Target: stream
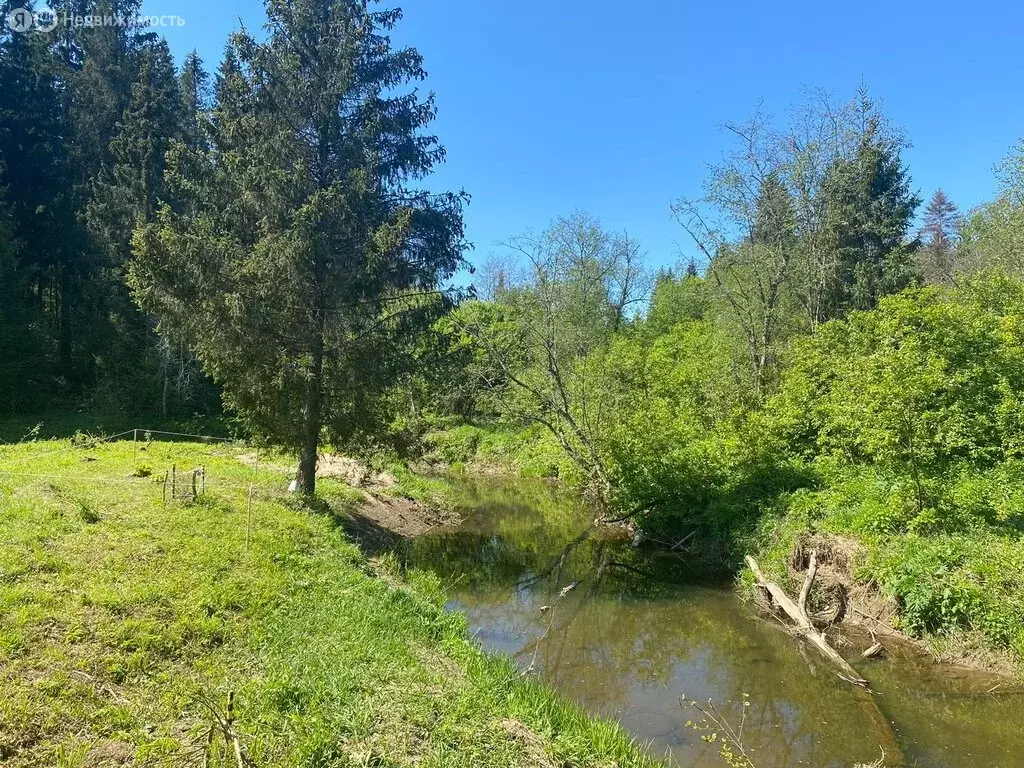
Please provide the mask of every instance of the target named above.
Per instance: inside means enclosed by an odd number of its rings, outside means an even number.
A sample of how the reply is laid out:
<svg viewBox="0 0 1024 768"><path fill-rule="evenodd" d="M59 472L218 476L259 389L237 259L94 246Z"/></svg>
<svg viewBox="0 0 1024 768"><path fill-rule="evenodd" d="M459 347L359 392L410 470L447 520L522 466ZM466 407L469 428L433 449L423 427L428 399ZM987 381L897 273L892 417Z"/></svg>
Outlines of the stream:
<svg viewBox="0 0 1024 768"><path fill-rule="evenodd" d="M459 510L465 520L455 529L438 529L407 543L405 555L409 566L435 571L449 588L450 608L467 614L471 632L485 649L505 654L593 714L617 721L655 754L683 766L722 768L718 751L684 723L702 716L679 702L680 695L702 702L712 698L736 727L743 720L743 744L758 768L849 766L876 761L886 743L889 759L896 748L907 766L1013 768L1024 765L1024 693L985 693L1000 681L975 671L939 666L913 648L898 646L881 658L854 664L871 683L872 694L840 681L825 662L739 599L728 585L704 585L681 557L643 552L590 526L594 513L563 490L547 483L505 479L461 480ZM839 650L852 660L871 642L856 638ZM742 694L751 702L743 717Z"/></svg>

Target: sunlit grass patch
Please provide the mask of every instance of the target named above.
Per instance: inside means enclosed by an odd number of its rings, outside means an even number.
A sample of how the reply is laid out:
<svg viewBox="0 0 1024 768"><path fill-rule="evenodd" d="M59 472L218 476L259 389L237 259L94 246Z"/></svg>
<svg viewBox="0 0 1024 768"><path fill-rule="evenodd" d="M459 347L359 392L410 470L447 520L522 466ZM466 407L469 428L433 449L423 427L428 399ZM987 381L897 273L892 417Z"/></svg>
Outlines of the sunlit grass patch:
<svg viewBox="0 0 1024 768"><path fill-rule="evenodd" d="M264 455L257 470L249 447L228 443L187 443L152 440L76 441L69 438L0 447L0 741L0 760L12 766L186 764L200 753L211 722L206 704L225 707L228 691L236 691L237 733L258 766L420 765L424 766L537 765L540 755L555 765L644 765L650 763L617 726L596 723L543 687L524 680L512 663L488 657L466 640L464 618L443 611L444 593L434 576L416 572L381 579L336 523L362 496L336 479L322 485L322 503L312 508L287 492L286 458ZM164 483L172 468L181 475L205 467L205 491L195 500L173 500ZM510 737L507 722L521 723L517 738Z"/></svg>

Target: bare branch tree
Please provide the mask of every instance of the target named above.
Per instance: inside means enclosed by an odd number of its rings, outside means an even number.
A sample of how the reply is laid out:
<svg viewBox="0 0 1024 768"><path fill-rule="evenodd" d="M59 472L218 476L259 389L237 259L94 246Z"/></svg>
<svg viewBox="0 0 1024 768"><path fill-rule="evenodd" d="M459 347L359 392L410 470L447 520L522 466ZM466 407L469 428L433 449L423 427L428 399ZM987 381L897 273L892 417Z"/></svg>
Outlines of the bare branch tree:
<svg viewBox="0 0 1024 768"><path fill-rule="evenodd" d="M609 233L590 215L580 212L558 219L544 233L519 235L502 244L507 254L497 262L503 275L519 275L519 279L505 281L503 290L492 297L498 306L508 308L507 319L488 327L484 322L473 323L470 312L464 313L460 328L484 350L502 376L498 386L508 385L501 399L507 415L541 424L556 438L568 457L584 471L600 495L606 499L611 489L601 445L607 421L604 400L600 395L602 371L592 354L603 348L628 319L633 308L646 299L651 283L638 242L628 236Z"/></svg>

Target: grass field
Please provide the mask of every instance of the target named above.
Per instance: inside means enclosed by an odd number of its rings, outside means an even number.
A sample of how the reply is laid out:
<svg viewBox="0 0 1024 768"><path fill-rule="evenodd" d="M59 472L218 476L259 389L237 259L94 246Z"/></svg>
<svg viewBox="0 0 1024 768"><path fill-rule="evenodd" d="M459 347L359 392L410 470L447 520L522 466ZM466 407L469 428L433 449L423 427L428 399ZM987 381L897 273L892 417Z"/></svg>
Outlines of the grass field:
<svg viewBox="0 0 1024 768"><path fill-rule="evenodd" d="M12 766L204 765L238 765L222 733L234 734L254 766L653 766L617 725L592 720L543 686L522 678L510 662L485 655L466 638L464 618L442 611L444 586L431 575L413 572L404 576L366 560L337 524L359 496L338 480L321 483L322 502L314 511L284 492L288 477L265 456L258 471L251 464L252 449L237 444L134 441L95 442L88 439L43 440L0 447L0 763ZM198 500L163 500L163 477L173 464L182 473L201 465L206 469L205 492ZM228 695L234 691L234 724L216 731L212 747L206 747L212 725L225 720ZM250 483L254 491L249 527L247 504Z"/></svg>

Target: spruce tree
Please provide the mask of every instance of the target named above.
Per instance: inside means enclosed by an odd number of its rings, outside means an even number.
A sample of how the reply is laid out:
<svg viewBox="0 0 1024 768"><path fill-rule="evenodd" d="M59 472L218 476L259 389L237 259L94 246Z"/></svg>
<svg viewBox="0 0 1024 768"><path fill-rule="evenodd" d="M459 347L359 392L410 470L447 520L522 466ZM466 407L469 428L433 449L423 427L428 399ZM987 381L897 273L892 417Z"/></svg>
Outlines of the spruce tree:
<svg viewBox="0 0 1024 768"><path fill-rule="evenodd" d="M161 414L167 413L172 349L154 334L155 323L132 303L124 278L124 267L130 255L131 235L135 228L153 221L158 204L167 198L164 176L166 155L172 141L180 137L183 130L178 84L167 42L158 39L143 43L134 56L139 66L129 97L109 145L107 161L92 184L85 214L94 242L99 270L95 281L108 316L114 318L103 337L101 348L94 355L104 393L121 407L136 409L155 405L158 391Z"/></svg>
<svg viewBox="0 0 1024 768"><path fill-rule="evenodd" d="M101 170L92 192L87 212L90 226L106 253L108 265L119 268L129 257L131 233L135 227L153 220L158 202L165 197L164 171L166 154L173 140L180 137L183 130L178 86L170 53L165 41L158 40L143 47L138 56L139 70L128 101L109 144L109 164Z"/></svg>
<svg viewBox="0 0 1024 768"><path fill-rule="evenodd" d="M943 285L955 285L957 268L957 245L962 218L958 208L941 189L937 189L932 197L925 211L923 223L920 234L923 243L917 257L925 283Z"/></svg>
<svg viewBox="0 0 1024 768"><path fill-rule="evenodd" d="M77 173L76 185L83 207L90 194L91 184L109 162L108 147L127 106L139 66L140 47L147 40L152 41L156 36L132 25L113 24L82 28L72 33L65 46L69 76L69 108L74 132L71 146ZM61 4L70 12L115 16L131 20L140 12L141 0L100 0L84 11L80 3L68 2Z"/></svg>
<svg viewBox="0 0 1024 768"><path fill-rule="evenodd" d="M23 299L28 288L25 271L19 268L19 258L26 252L25 243L15 238L13 214L0 187L0 362L0 412L40 408L46 404L48 360L39 330L38 319ZM0 180L4 176L0 165Z"/></svg>
<svg viewBox="0 0 1024 768"><path fill-rule="evenodd" d="M78 323L75 318L80 302L74 301L81 275L87 270L88 257L81 247L83 233L79 224L72 153L73 127L68 108L70 72L47 34L9 34L0 39L0 157L9 206L12 236L26 246L17 250L15 267L28 298L28 314L20 315L46 330L47 340L39 346L54 358L53 373L68 382L83 378L73 361Z"/></svg>
<svg viewBox="0 0 1024 768"><path fill-rule="evenodd" d="M881 120L862 92L863 125L852 156L838 158L829 169L823 185L827 228L837 255L835 273L832 277L824 314L826 318L840 316L851 310L873 308L880 297L903 289L918 279L913 257L916 243L908 241L908 230L921 198L911 190L909 174L900 157L901 144L886 131Z"/></svg>
<svg viewBox="0 0 1024 768"><path fill-rule="evenodd" d="M178 90L180 97L181 140L189 146L198 147L203 140L203 120L208 109L208 76L203 67L203 63L194 49L185 58L178 80Z"/></svg>
<svg viewBox="0 0 1024 768"><path fill-rule="evenodd" d="M300 482L306 494L314 494L317 456L322 440L350 443L380 430L387 415L384 394L406 369L409 343L442 309L443 282L463 263L462 195L426 193L415 185L445 155L436 138L423 132L435 115L433 99L408 86L424 79L421 56L411 48L393 49L388 34L402 17L399 10L372 10L356 0L269 0L266 42L242 32L234 37L217 79L210 148L195 150L192 163L170 169L177 193L188 198L195 212L163 206L157 224L136 232L132 281L138 301L160 317L162 331L188 339L206 369L222 385L225 398L260 434L300 452Z"/></svg>

